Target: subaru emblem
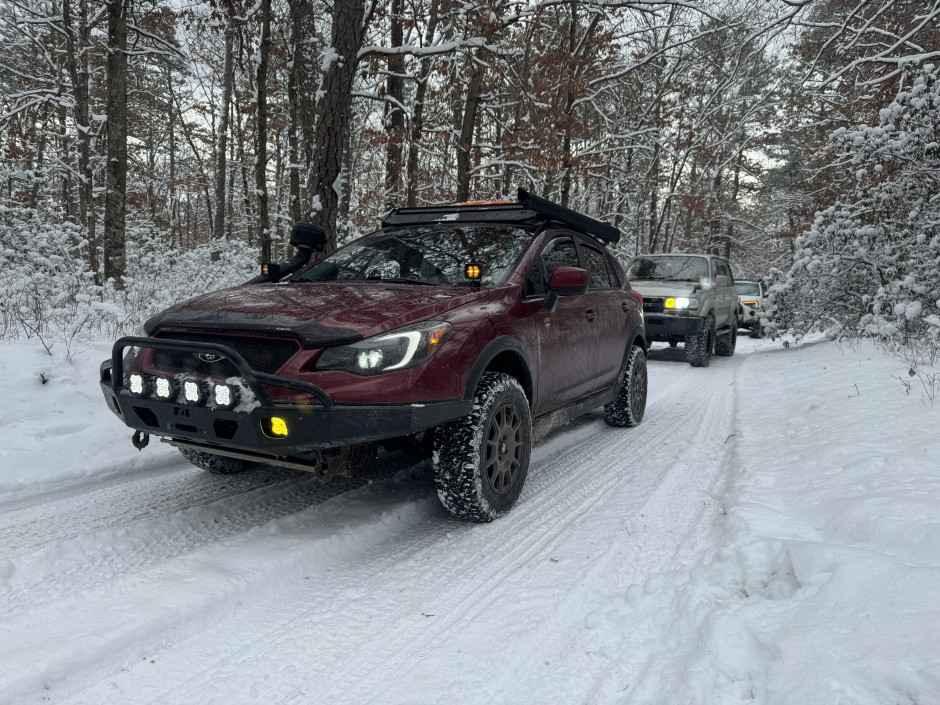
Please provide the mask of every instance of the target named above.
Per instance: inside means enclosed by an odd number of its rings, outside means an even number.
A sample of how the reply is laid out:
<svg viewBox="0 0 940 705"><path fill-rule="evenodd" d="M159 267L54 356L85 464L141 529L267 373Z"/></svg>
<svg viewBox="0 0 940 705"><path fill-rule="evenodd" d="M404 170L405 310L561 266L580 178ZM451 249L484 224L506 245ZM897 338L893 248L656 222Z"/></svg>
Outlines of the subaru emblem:
<svg viewBox="0 0 940 705"><path fill-rule="evenodd" d="M225 359L223 355L215 353L209 353L204 352L200 353L196 353L196 355L201 361L209 363L217 362Z"/></svg>

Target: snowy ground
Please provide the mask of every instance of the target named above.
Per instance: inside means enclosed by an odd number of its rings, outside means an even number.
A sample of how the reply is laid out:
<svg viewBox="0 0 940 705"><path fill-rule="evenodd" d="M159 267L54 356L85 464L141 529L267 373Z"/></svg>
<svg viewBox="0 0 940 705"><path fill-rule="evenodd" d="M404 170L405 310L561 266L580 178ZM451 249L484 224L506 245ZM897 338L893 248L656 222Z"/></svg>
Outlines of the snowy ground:
<svg viewBox="0 0 940 705"><path fill-rule="evenodd" d="M653 349L647 417L635 430L609 429L597 413L582 418L536 446L526 490L511 515L485 526L451 520L437 503L426 464L412 465L405 456L386 456L383 475L373 482L321 486L307 474L280 470L220 479L189 467L174 450L156 442L139 454L100 396L95 375L108 346L94 346L68 364L27 341L0 346L0 704L77 703L533 704L788 703L795 705L937 705L940 695L940 408L893 377L907 370L872 348L851 349L819 340L785 350L780 344L743 339L733 359L715 358L707 370L685 365L680 350Z"/></svg>

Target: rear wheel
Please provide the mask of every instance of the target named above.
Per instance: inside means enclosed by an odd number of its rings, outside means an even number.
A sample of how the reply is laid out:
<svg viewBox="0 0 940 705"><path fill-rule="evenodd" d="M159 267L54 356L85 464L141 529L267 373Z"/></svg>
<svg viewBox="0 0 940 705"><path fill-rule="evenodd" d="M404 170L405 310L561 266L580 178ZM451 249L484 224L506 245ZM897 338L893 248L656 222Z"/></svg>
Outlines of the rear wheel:
<svg viewBox="0 0 940 705"><path fill-rule="evenodd" d="M257 463L241 459L228 457L192 449L180 448L180 452L193 465L214 474L235 474L257 467Z"/></svg>
<svg viewBox="0 0 940 705"><path fill-rule="evenodd" d="M487 372L483 374L476 390L472 411L466 416L438 427L434 439L434 474L439 497L446 509L455 516L477 522L488 522L508 512L516 502L521 492L526 478L531 450L532 428L528 401L518 381L508 374Z"/></svg>
<svg viewBox="0 0 940 705"><path fill-rule="evenodd" d="M642 420L645 410L648 385L648 378L645 352L641 346L633 345L625 360L620 390L616 400L604 406L605 420L609 425L619 427L632 427L638 425Z"/></svg>
<svg viewBox="0 0 940 705"><path fill-rule="evenodd" d="M737 333L737 316L732 314L731 326L729 332L717 337L715 344L715 354L719 356L732 356L735 352Z"/></svg>

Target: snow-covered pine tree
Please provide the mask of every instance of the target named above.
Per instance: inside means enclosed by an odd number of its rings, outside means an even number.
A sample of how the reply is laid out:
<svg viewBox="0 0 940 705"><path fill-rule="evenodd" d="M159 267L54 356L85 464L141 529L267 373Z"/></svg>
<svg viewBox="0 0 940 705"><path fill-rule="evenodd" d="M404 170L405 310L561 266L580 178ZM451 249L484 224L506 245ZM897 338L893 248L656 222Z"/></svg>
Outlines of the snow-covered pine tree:
<svg viewBox="0 0 940 705"><path fill-rule="evenodd" d="M843 338L872 337L893 346L938 348L940 344L940 79L940 68L928 63L921 68L905 67L903 86L892 103L879 111L879 125L837 129L832 136L833 147L841 157L840 164L854 175L855 187L836 203L818 213L810 229L797 239L794 264L771 296L771 314L775 328L789 327L799 334L820 328Z"/></svg>

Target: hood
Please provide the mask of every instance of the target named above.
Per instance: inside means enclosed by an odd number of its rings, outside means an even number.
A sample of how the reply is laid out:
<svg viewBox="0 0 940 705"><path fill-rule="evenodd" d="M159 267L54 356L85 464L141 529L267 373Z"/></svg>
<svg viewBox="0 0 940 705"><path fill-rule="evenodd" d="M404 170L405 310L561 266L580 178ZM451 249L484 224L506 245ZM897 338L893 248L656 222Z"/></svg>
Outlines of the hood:
<svg viewBox="0 0 940 705"><path fill-rule="evenodd" d="M701 292L704 287L694 282L680 281L663 281L637 280L630 283L631 288L645 297L689 297Z"/></svg>
<svg viewBox="0 0 940 705"><path fill-rule="evenodd" d="M389 283L285 282L268 284L243 285L199 296L170 308L148 320L145 325L146 334L152 335L160 328L188 329L230 333L251 333L281 337L297 337L305 349L348 343L437 315L484 296L484 291L455 287L421 286Z"/></svg>

